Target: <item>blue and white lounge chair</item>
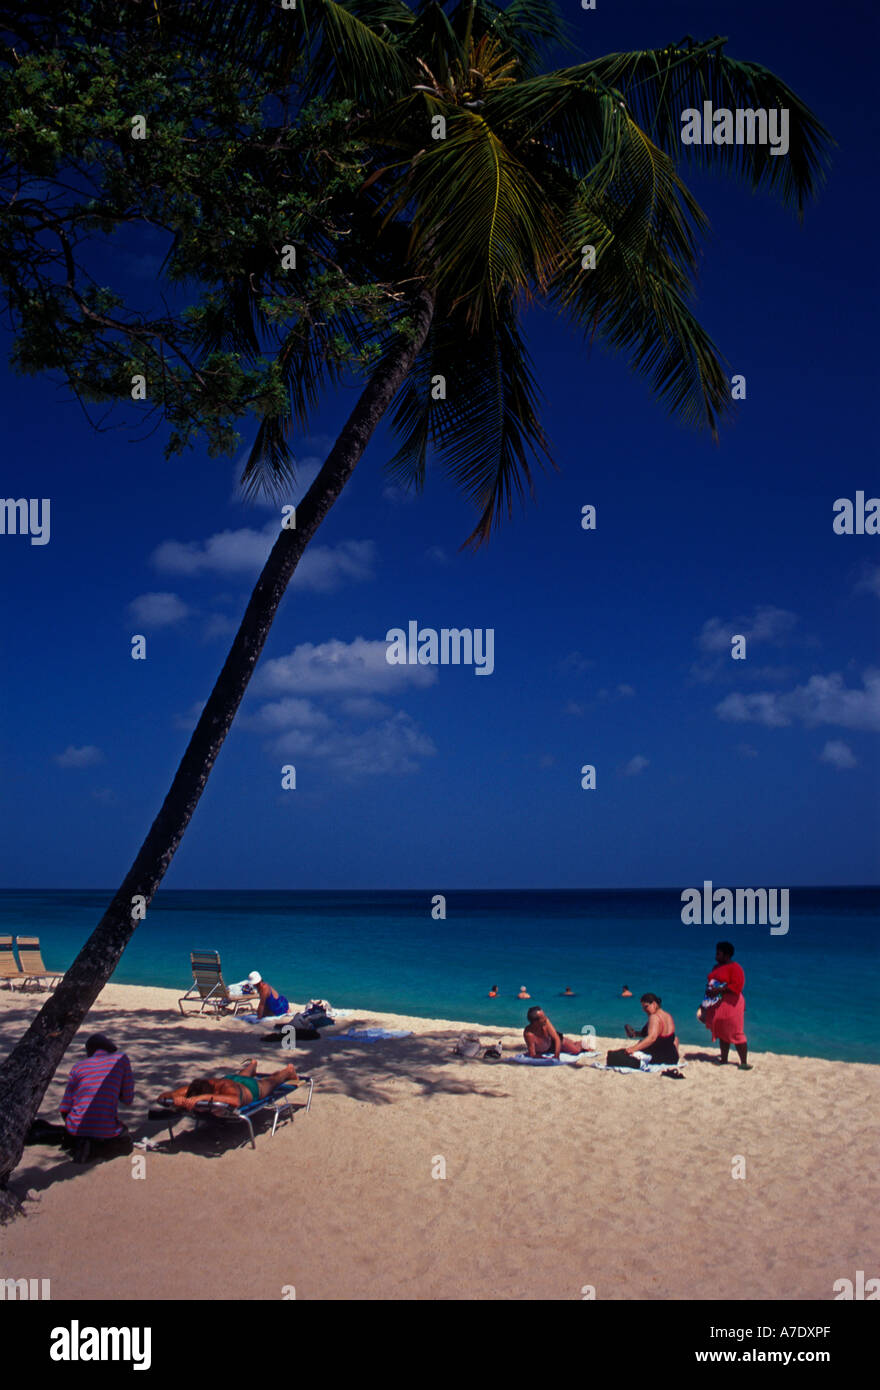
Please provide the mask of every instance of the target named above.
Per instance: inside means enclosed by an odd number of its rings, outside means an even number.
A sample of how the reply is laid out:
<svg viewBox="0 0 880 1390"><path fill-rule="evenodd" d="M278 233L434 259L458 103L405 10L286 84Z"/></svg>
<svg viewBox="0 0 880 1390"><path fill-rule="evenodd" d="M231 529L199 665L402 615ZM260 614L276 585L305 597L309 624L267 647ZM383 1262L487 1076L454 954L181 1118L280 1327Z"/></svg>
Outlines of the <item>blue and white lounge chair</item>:
<svg viewBox="0 0 880 1390"><path fill-rule="evenodd" d="M174 1125L185 1115L192 1114L197 1122L214 1121L226 1124L233 1120L242 1120L247 1124L251 1147L256 1148L252 1117L264 1110L270 1110L274 1113L271 1134L273 1138L280 1118L285 1114L292 1120L294 1111L291 1093L295 1093L299 1086L308 1085L308 1095L304 1113L310 1110L313 1088L313 1077L301 1076L295 1085L285 1083L278 1087L267 1096L239 1107L207 1096L202 1100L197 1101L191 1109L183 1110L176 1107L172 1101L159 1101L161 1105L174 1114L169 1116L168 1126L170 1139L174 1139Z"/></svg>

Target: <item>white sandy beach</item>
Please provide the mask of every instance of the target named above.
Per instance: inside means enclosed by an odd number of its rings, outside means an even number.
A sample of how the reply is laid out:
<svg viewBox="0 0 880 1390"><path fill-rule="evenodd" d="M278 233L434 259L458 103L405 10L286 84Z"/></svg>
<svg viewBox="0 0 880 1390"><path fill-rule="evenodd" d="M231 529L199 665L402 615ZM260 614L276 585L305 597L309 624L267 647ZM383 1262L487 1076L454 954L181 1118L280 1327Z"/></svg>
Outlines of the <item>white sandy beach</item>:
<svg viewBox="0 0 880 1390"><path fill-rule="evenodd" d="M32 1194L27 1217L0 1231L0 1276L50 1278L53 1299L279 1299L291 1284L298 1299L581 1299L586 1285L601 1299L832 1299L834 1280L874 1268L880 1235L876 1116L880 1110L880 1067L755 1053L752 1072L712 1064L710 1046L684 1047L687 1080L599 1072L588 1066L545 1068L463 1061L449 1055L459 1032L475 1028L486 1042L504 1035L510 1055L521 1049L521 1035L475 1024L354 1012L338 1025L413 1030L410 1038L371 1043L333 1039L333 1028L291 1054L259 1043L258 1028L241 1021L180 1016L177 991L110 984L102 992L44 1100L40 1113L54 1122L67 1073L91 1031L107 1031L130 1056L137 1084L135 1105L120 1110L135 1137L156 1136L139 1180L129 1156L82 1167L54 1147L28 1146L13 1183ZM265 1073L291 1060L315 1081L313 1105L270 1137L265 1118L257 1119L257 1150L247 1146L245 1125L203 1126L197 1135L185 1118L172 1145L161 1125L145 1118L156 1094L193 1076L229 1071L252 1055ZM45 996L0 990L0 1053L5 1055ZM736 1155L745 1157L746 1178L731 1177ZM431 1177L439 1155L445 1160L446 1179ZM602 1053L620 1039L600 1039Z"/></svg>

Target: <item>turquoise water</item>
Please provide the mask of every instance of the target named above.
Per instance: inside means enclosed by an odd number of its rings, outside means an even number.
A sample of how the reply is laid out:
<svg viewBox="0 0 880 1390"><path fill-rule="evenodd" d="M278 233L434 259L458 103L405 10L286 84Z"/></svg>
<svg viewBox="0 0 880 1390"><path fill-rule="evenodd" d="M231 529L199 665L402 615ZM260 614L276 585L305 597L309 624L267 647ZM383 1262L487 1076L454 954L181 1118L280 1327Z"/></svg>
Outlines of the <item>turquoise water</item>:
<svg viewBox="0 0 880 1390"><path fill-rule="evenodd" d="M880 892L877 888L811 889L791 889L790 928L786 936L770 936L769 926L683 926L679 891L448 891L446 921L431 919L431 891L347 892L160 891L124 954L114 977L118 983L160 985L184 990L190 984L189 951L208 947L220 951L225 979L238 980L255 968L291 999L326 998L336 1005L522 1028L526 1006L514 998L523 982L560 1028L572 1033L591 1023L600 1035L622 1036L622 1023L642 1019L637 997L647 990L661 995L685 1044L708 1044L708 1032L694 1019L718 939L731 939L746 975L746 1030L754 1050L880 1063L880 1051L871 983L877 971ZM0 893L0 932L40 934L47 967L65 969L95 926L112 894L108 891L55 891L5 890ZM577 993L575 1000L558 997L567 985ZM636 998L619 999L624 982ZM496 982L500 998L485 997Z"/></svg>

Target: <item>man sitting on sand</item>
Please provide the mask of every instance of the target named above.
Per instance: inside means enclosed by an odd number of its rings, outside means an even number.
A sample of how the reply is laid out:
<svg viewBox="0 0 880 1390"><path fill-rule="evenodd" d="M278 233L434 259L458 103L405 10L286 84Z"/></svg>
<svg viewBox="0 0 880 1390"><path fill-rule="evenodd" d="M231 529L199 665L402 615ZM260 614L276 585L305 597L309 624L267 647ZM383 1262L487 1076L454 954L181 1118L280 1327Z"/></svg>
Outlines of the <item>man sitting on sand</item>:
<svg viewBox="0 0 880 1390"><path fill-rule="evenodd" d="M529 1009L527 1015L528 1025L524 1031L524 1038L529 1056L533 1057L552 1056L557 1059L563 1051L569 1054L578 1054L591 1049L586 1038L576 1043L561 1036L540 1007L535 1006Z"/></svg>
<svg viewBox="0 0 880 1390"><path fill-rule="evenodd" d="M59 1109L64 1120L69 1144L72 1141L74 1159L85 1162L93 1149L96 1153L130 1151L131 1139L117 1112L119 1102L130 1106L134 1099L133 1073L128 1057L106 1035L96 1034L89 1037L85 1045L86 1058L73 1065Z"/></svg>
<svg viewBox="0 0 880 1390"><path fill-rule="evenodd" d="M235 1073L198 1079L161 1094L158 1098L161 1103L171 1102L180 1109L192 1110L197 1102L205 1100L216 1101L240 1107L270 1095L281 1084L299 1081L294 1065L290 1064L274 1072L260 1077L256 1075L257 1061L251 1058Z"/></svg>

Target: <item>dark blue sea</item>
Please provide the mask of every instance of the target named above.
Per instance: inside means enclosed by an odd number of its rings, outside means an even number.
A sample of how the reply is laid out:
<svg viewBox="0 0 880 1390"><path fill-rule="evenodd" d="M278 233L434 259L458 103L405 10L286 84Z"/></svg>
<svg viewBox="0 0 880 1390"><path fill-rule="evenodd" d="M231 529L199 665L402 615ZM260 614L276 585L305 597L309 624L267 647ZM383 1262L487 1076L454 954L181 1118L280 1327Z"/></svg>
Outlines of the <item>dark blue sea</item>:
<svg viewBox="0 0 880 1390"><path fill-rule="evenodd" d="M600 1035L622 1036L624 1021L640 1021L639 994L657 992L672 1013L683 1043L708 1043L708 1033L695 1019L718 939L731 939L746 976L746 1027L753 1050L880 1063L880 1033L872 990L879 966L880 888L793 888L788 935L771 936L769 926L684 926L679 890L619 891L447 891L445 921L431 918L432 891L160 891L120 961L115 982L186 989L190 982L189 951L206 948L219 949L226 980L239 980L255 969L291 999L327 998L333 1005L522 1028L525 1007L515 997L521 985L569 1033L591 1024ZM111 891L0 891L0 932L39 934L48 967L65 969L96 924L112 895ZM618 998L624 983L633 991L634 999ZM493 983L500 987L497 1000L486 997ZM577 994L575 999L559 997L568 985Z"/></svg>

